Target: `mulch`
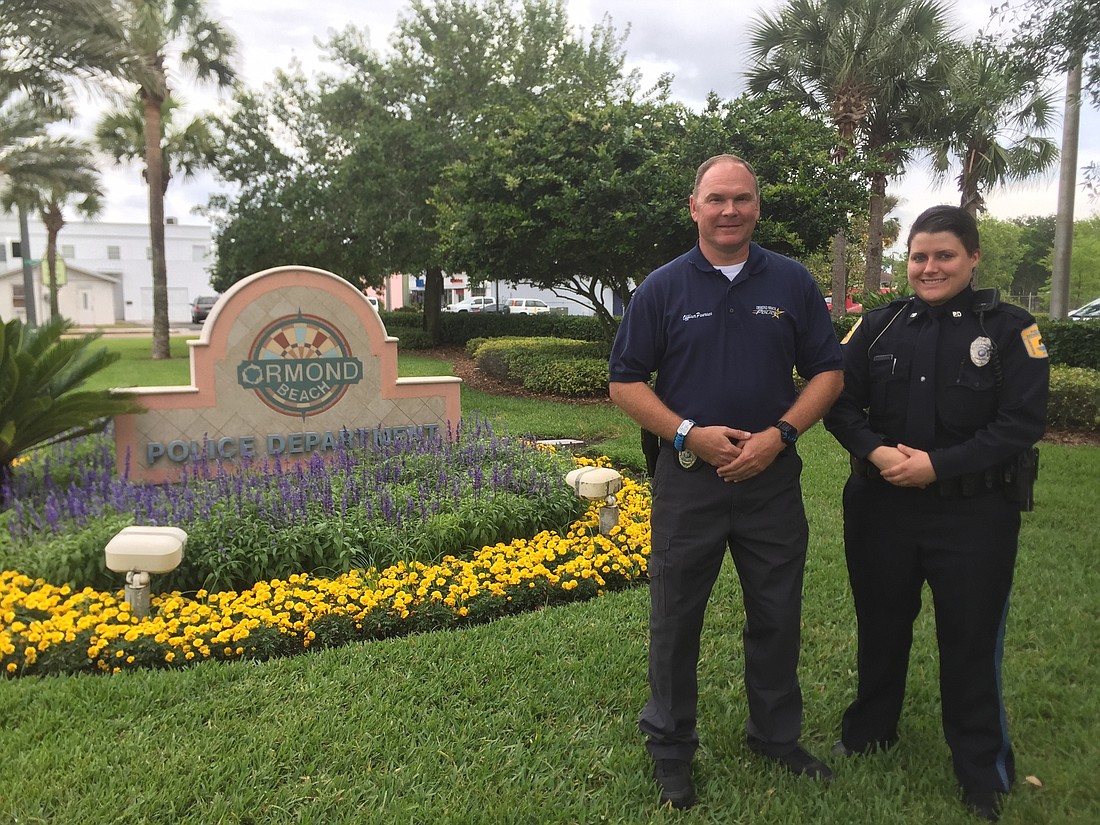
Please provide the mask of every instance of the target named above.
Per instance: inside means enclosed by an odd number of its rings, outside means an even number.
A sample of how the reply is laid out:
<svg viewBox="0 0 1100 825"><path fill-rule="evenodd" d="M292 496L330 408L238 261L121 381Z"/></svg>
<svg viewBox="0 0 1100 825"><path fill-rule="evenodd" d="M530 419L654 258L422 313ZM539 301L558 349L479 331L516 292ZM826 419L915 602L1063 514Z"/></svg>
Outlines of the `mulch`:
<svg viewBox="0 0 1100 825"><path fill-rule="evenodd" d="M520 385L500 380L481 371L461 346L442 346L421 351L423 355L447 361L453 364L454 374L470 387L487 394L577 404L610 405L609 397L580 398L533 392ZM1100 446L1100 432L1063 431L1053 430L1047 432L1042 441L1046 443L1074 446Z"/></svg>

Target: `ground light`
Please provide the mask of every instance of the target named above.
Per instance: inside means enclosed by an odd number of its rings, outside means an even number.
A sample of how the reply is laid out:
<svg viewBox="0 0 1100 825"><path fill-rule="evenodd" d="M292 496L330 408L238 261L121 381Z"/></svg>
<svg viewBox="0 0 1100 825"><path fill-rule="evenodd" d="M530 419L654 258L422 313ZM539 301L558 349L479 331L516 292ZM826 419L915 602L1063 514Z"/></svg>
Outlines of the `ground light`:
<svg viewBox="0 0 1100 825"><path fill-rule="evenodd" d="M110 540L105 548L106 566L114 572L126 572L125 601L130 604L135 616L144 617L149 614L150 600L150 575L171 572L181 563L188 534L180 528L155 526L131 526L123 529Z"/></svg>
<svg viewBox="0 0 1100 825"><path fill-rule="evenodd" d="M565 477L566 482L579 497L592 501L604 499L606 503L600 510L599 519L599 529L602 534L609 535L611 531L619 523L619 510L615 495L622 487L622 476L613 469L605 467L585 467L572 470Z"/></svg>

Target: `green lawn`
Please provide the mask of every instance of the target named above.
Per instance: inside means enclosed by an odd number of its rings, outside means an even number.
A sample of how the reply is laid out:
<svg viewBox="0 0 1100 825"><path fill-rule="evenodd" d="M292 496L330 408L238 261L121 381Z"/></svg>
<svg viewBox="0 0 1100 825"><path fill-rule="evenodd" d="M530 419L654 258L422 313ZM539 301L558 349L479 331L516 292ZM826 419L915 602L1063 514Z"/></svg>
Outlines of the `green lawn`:
<svg viewBox="0 0 1100 825"><path fill-rule="evenodd" d="M700 804L684 814L659 809L636 719L645 697L647 591L639 588L585 603L502 619L487 625L342 648L263 664L205 663L184 671L0 681L3 770L0 785L0 822L94 825L98 823L598 823L799 823L949 825L973 823L959 804L940 726L931 617L923 614L917 630L901 744L889 754L833 762L839 776L829 788L796 779L751 757L743 743L742 618L738 580L728 564L710 603L701 659L700 752L695 765ZM1026 514L1005 655L1005 691L1020 777L1003 823L1100 823L1096 744L1100 739L1100 567L1096 563L1095 497L1100 470L1100 447L1044 446L1035 513ZM839 717L854 689L855 629L840 536L844 456L819 426L800 440L812 540L806 578L802 667L806 745L824 755L836 737ZM464 402L491 414L552 425L558 415L571 415L570 431L597 417L590 408L559 410L538 404L464 393ZM621 438L637 437L624 423Z"/></svg>

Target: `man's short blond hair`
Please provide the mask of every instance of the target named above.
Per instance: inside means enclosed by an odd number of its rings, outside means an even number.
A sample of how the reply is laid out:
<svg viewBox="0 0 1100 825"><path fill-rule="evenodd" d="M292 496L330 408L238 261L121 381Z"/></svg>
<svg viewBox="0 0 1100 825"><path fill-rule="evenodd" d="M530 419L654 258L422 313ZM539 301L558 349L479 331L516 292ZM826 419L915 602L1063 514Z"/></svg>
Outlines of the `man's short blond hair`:
<svg viewBox="0 0 1100 825"><path fill-rule="evenodd" d="M755 185L758 200L759 200L760 190L758 179L755 170L748 161L736 155L727 153L710 157L698 167L692 192L693 196L698 196L700 183L706 172L720 163L732 163L740 165L746 169L752 177Z"/></svg>

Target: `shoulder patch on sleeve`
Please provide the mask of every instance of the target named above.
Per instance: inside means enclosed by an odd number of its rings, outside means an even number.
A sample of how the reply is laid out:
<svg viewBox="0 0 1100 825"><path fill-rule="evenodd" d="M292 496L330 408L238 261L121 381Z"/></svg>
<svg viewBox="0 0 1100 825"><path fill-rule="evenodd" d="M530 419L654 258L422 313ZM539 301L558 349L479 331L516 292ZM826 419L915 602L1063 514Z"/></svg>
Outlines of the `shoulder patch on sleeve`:
<svg viewBox="0 0 1100 825"><path fill-rule="evenodd" d="M1039 359L1048 358L1048 352L1046 347L1041 338L1041 334L1037 324L1034 323L1021 331L1020 335L1029 357Z"/></svg>
<svg viewBox="0 0 1100 825"><path fill-rule="evenodd" d="M847 344L853 335L862 323L863 317L861 316L852 327L841 341L842 344Z"/></svg>

